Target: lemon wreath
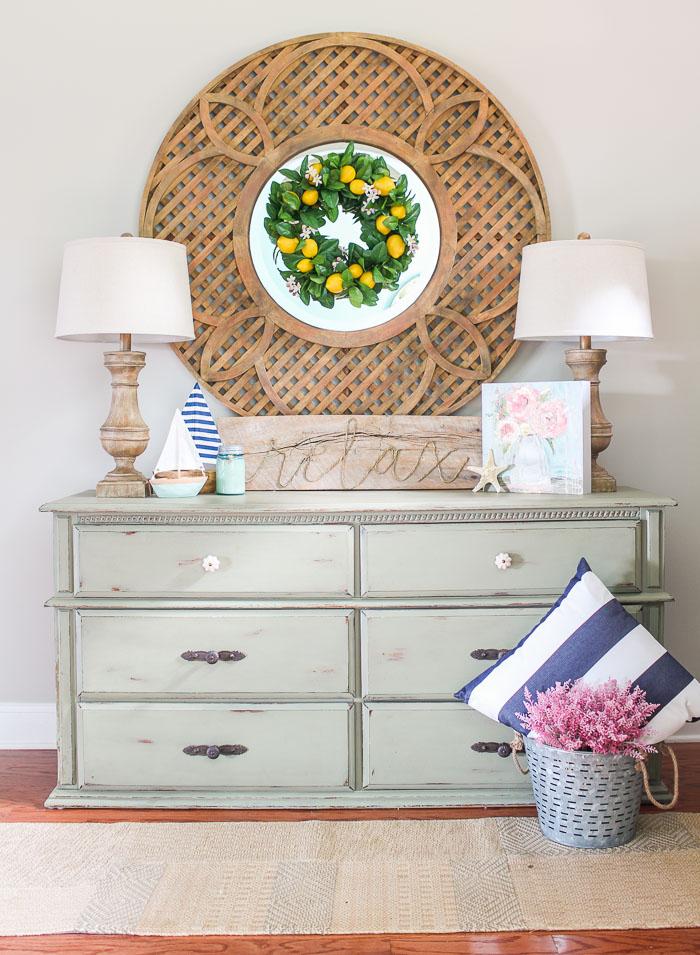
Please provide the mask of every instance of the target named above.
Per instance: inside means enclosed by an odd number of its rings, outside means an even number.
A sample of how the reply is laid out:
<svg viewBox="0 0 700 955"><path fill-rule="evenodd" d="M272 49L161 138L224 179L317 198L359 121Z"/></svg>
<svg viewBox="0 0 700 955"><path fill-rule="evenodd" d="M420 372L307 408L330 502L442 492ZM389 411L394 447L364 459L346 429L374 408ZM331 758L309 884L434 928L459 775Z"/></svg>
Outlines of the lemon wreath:
<svg viewBox="0 0 700 955"><path fill-rule="evenodd" d="M307 305L314 301L327 308L333 308L336 299L347 298L353 306L376 305L383 290L397 290L399 277L408 267L418 247L416 228L420 207L407 191L407 178L403 174L394 182L384 158L356 152L351 141L342 154L332 152L325 156L305 157L298 170L280 169L285 181L272 183L266 209L265 228L275 248L275 258L281 257L284 269L279 269L289 291ZM351 214L360 225L360 237L364 245L351 242L346 250L338 240L326 237L321 232L327 219L335 223L341 209Z"/></svg>

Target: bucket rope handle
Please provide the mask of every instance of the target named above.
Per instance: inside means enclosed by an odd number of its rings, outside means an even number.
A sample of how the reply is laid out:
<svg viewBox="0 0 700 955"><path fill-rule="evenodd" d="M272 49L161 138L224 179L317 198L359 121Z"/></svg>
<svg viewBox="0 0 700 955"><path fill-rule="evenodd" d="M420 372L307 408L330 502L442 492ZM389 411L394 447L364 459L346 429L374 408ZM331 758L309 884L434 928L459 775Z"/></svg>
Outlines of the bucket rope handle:
<svg viewBox="0 0 700 955"><path fill-rule="evenodd" d="M518 752L524 751L524 747L522 735L516 732L513 741L510 743L513 760L518 771L523 776L527 775L530 771L529 766L527 769L523 769L520 764L518 758Z"/></svg>
<svg viewBox="0 0 700 955"><path fill-rule="evenodd" d="M673 792L671 800L665 804L660 803L652 796L649 785L648 774L645 760L638 761L635 765L635 769L642 772L646 794L650 802L656 807L663 810L668 810L674 808L678 800L679 790L678 784L679 780L679 775L677 759L673 749L665 743L659 743L659 751L662 753L668 753L672 759L674 773Z"/></svg>

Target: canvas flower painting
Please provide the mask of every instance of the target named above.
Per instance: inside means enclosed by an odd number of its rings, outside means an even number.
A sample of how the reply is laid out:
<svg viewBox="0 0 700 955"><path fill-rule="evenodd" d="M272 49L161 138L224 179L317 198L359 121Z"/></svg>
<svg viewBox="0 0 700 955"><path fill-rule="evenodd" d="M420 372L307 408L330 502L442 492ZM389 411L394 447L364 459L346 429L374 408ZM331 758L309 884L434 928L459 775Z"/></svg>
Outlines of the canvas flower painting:
<svg viewBox="0 0 700 955"><path fill-rule="evenodd" d="M590 493L590 384L582 381L486 384L482 387L483 451L484 459L492 450L497 464L508 466L502 477L504 485L512 492L577 494Z"/></svg>

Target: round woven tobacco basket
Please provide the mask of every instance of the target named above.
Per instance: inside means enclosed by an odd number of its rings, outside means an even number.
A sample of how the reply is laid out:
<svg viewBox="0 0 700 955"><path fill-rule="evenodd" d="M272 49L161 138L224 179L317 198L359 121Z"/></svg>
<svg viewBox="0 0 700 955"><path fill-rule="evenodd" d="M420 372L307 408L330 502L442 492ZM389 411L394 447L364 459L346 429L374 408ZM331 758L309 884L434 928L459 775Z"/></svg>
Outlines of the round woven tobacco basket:
<svg viewBox="0 0 700 955"><path fill-rule="evenodd" d="M517 349L513 334L522 247L550 237L549 214L542 181L530 148L512 118L486 88L458 66L429 51L397 40L359 33L339 33L297 38L255 53L216 78L186 107L162 142L145 187L139 232L187 244L196 338L173 347L202 385L237 414L447 413L461 407L504 368ZM437 266L418 299L397 316L372 328L350 332L318 328L290 315L271 298L252 264L249 241L250 218L256 199L273 171L294 155L337 140L365 143L404 161L427 188L436 207L442 236Z"/></svg>

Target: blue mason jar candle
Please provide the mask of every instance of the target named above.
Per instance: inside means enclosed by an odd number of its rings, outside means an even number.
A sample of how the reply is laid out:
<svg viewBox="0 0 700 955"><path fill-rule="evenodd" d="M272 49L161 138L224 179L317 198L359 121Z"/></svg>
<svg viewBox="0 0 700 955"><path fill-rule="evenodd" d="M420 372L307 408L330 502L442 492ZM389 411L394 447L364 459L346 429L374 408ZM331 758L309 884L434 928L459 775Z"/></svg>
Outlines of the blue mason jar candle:
<svg viewBox="0 0 700 955"><path fill-rule="evenodd" d="M245 460L242 445L225 445L221 444L218 451L216 466L216 493L223 495L237 495L245 493Z"/></svg>

